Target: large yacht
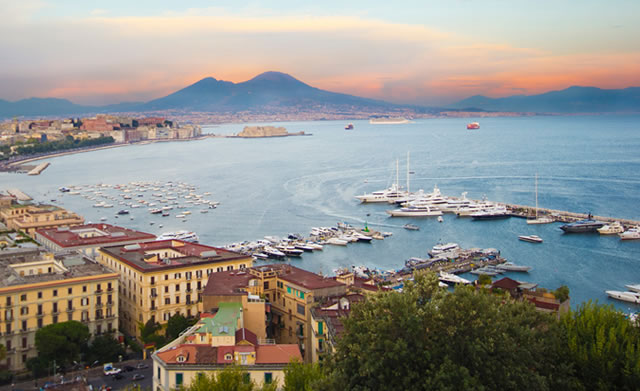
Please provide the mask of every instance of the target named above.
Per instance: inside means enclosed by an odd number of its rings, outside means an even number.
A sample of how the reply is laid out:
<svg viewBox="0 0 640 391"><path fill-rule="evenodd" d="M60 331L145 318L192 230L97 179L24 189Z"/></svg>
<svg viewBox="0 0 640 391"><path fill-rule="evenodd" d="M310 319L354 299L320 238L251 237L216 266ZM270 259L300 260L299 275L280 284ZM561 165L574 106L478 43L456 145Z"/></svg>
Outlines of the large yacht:
<svg viewBox="0 0 640 391"><path fill-rule="evenodd" d="M604 227L605 223L598 221L592 219L591 214L590 216L586 219L571 223L563 225L560 228L566 233L584 233L597 232L598 228Z"/></svg>
<svg viewBox="0 0 640 391"><path fill-rule="evenodd" d="M498 219L502 219L510 217L509 213L505 206L496 206L491 208L487 208L479 212L473 213L470 216L475 220L483 220Z"/></svg>
<svg viewBox="0 0 640 391"><path fill-rule="evenodd" d="M191 242L198 242L199 239L196 233L189 231L183 230L173 232L167 232L162 234L158 236L156 240L181 240Z"/></svg>
<svg viewBox="0 0 640 391"><path fill-rule="evenodd" d="M354 197L364 203L390 202L396 199L408 196L408 192L401 190L397 184L392 184L392 186L387 189L373 192L368 194L365 194Z"/></svg>
<svg viewBox="0 0 640 391"><path fill-rule="evenodd" d="M442 216L442 211L434 207L424 204L426 205L411 205L394 210L388 210L386 211L390 216L395 217L419 217Z"/></svg>
<svg viewBox="0 0 640 391"><path fill-rule="evenodd" d="M456 243L448 243L444 244L440 243L435 245L429 253L430 257L433 257L439 254L451 251L455 251L460 249L459 245Z"/></svg>

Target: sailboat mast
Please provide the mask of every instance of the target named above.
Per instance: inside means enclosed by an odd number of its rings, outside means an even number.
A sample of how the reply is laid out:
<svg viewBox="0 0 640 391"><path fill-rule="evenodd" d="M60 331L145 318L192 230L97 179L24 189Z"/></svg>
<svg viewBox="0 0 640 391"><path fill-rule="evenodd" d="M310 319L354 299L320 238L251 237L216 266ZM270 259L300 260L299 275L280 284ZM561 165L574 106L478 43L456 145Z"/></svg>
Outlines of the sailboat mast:
<svg viewBox="0 0 640 391"><path fill-rule="evenodd" d="M396 159L396 189L399 190L399 159Z"/></svg>
<svg viewBox="0 0 640 391"><path fill-rule="evenodd" d="M410 191L410 172L409 168L410 162L410 153L408 150L407 155L407 174L406 172L407 178L407 193L411 192Z"/></svg>
<svg viewBox="0 0 640 391"><path fill-rule="evenodd" d="M536 172L535 179L535 217L537 220L538 216L538 175Z"/></svg>

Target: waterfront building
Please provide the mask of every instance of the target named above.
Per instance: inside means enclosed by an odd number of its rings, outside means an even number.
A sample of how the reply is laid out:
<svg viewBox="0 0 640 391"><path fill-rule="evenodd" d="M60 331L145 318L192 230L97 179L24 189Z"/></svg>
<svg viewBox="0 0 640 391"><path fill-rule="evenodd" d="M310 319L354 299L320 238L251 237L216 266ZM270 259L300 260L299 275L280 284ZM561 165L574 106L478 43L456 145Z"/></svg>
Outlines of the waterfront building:
<svg viewBox="0 0 640 391"><path fill-rule="evenodd" d="M253 259L249 256L227 250L179 240L163 240L134 244L102 247L98 251L98 261L118 273L121 304L120 324L122 330L130 335L139 336L138 322L145 323L150 320L162 324L166 323L172 315L181 314L188 317L197 315L201 310L201 294L207 282L207 276L225 271L239 271L252 266Z"/></svg>
<svg viewBox="0 0 640 391"><path fill-rule="evenodd" d="M8 369L15 371L24 370L28 359L37 355L35 344L35 333L41 328L51 324L73 320L81 322L87 325L92 336L118 330L118 274L89 258L76 252L60 254L48 253L39 248L8 248L0 251L0 343L7 348L7 357L5 363Z"/></svg>
<svg viewBox="0 0 640 391"><path fill-rule="evenodd" d="M239 301L246 292L265 298L269 305L267 335L274 338L278 343L289 344L298 344L306 362L312 361L311 346L311 319L310 310L315 305L316 301L326 297L343 295L347 292L348 286L334 278L325 277L287 264L274 264L248 268L245 273L227 272L212 274L209 278L204 294L203 309L208 311L217 307L224 301Z"/></svg>
<svg viewBox="0 0 640 391"><path fill-rule="evenodd" d="M237 302L220 302L214 314L203 313L198 323L192 327L178 338L160 349L153 354L153 390L168 391L186 387L199 376L212 374L220 371L230 365L236 365L244 374L244 378L261 386L265 383L270 384L282 385L284 380L284 369L291 360L303 360L297 344L277 344L272 340L260 338L247 326L246 318L247 314L243 309L243 305Z"/></svg>
<svg viewBox="0 0 640 391"><path fill-rule="evenodd" d="M27 204L25 205L14 203L9 206L4 207L0 209L0 217L9 229L13 229L23 231L32 237L37 229L55 228L65 226L72 226L79 225L84 223L84 218L75 213L66 210L58 206L42 204Z"/></svg>
<svg viewBox="0 0 640 391"><path fill-rule="evenodd" d="M53 252L66 251L80 251L86 255L93 258L97 257L98 248L108 246L133 244L153 240L157 237L155 235L107 224L99 223L101 224L92 224L78 225L71 227L63 227L42 229L38 229L35 233L35 239L48 250Z"/></svg>
<svg viewBox="0 0 640 391"><path fill-rule="evenodd" d="M562 302L556 298L554 294L545 290L537 290L537 284L517 281L506 277L496 281L491 284L491 289L500 289L510 294L513 299L518 300L525 300L530 302L535 306L538 311L555 314L557 316L570 310L570 299L568 298Z"/></svg>

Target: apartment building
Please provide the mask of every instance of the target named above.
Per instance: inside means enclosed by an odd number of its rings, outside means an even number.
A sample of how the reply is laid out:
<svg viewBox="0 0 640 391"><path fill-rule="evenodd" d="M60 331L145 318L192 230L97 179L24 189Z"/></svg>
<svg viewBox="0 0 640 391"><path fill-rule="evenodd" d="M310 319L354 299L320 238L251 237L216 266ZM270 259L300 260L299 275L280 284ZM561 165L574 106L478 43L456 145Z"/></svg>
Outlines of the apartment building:
<svg viewBox="0 0 640 391"><path fill-rule="evenodd" d="M13 248L0 251L0 341L7 349L6 365L11 370L17 371L25 369L26 360L37 355L35 344L35 335L38 329L51 324L73 320L82 322L87 325L91 334L95 336L107 332L118 330L118 274L89 258L76 252L53 255L38 248Z"/></svg>
<svg viewBox="0 0 640 391"><path fill-rule="evenodd" d="M38 204L40 205L32 204L25 205L19 204L14 204L0 209L0 217L9 229L13 229L23 231L32 237L37 229L42 229L55 228L63 226L72 226L84 224L84 218L74 213L54 205Z"/></svg>

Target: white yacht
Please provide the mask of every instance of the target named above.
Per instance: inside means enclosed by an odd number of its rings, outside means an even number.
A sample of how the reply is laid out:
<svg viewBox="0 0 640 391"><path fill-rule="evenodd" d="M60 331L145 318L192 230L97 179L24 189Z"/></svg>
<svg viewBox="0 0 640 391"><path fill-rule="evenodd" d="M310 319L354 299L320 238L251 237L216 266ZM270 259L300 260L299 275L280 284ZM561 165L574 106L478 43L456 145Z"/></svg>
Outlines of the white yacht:
<svg viewBox="0 0 640 391"><path fill-rule="evenodd" d="M440 281L445 283L460 284L469 284L472 282L468 280L458 276L454 274L448 273L441 271L439 274L439 279Z"/></svg>
<svg viewBox="0 0 640 391"><path fill-rule="evenodd" d="M607 224L602 227L598 228L597 230L599 234L604 235L619 234L624 232L624 228L620 222L619 221L615 221L615 222Z"/></svg>
<svg viewBox="0 0 640 391"><path fill-rule="evenodd" d="M196 233L189 231L183 230L173 232L167 232L162 234L158 236L156 240L181 240L191 242L198 242L199 239Z"/></svg>
<svg viewBox="0 0 640 391"><path fill-rule="evenodd" d="M535 181L535 215L533 219L527 219L527 224L546 224L553 223L554 219L550 217L546 216L539 216L538 213L538 176L536 172Z"/></svg>
<svg viewBox="0 0 640 391"><path fill-rule="evenodd" d="M448 243L444 244L438 243L440 244L435 245L429 253L430 256L432 257L439 254L451 251L457 250L461 247L456 243Z"/></svg>
<svg viewBox="0 0 640 391"><path fill-rule="evenodd" d="M405 197L409 194L405 191L401 190L397 184L392 184L388 189L377 191L371 193L358 196L354 197L364 203L391 202L396 199Z"/></svg>
<svg viewBox="0 0 640 391"><path fill-rule="evenodd" d="M470 215L474 220L484 220L501 219L510 217L509 213L505 206L496 206L492 208L487 208L479 212L474 213Z"/></svg>
<svg viewBox="0 0 640 391"><path fill-rule="evenodd" d="M542 243L543 241L543 239L536 235L522 235L518 237L519 240L534 243Z"/></svg>
<svg viewBox="0 0 640 391"><path fill-rule="evenodd" d="M605 291L605 293L610 297L619 300L633 303L640 304L640 293L632 292L626 291L628 292L618 291Z"/></svg>
<svg viewBox="0 0 640 391"><path fill-rule="evenodd" d="M628 284L630 285L625 285L625 286L628 290L636 293L640 293L640 284Z"/></svg>
<svg viewBox="0 0 640 391"><path fill-rule="evenodd" d="M636 240L640 239L640 228L636 227L632 228L631 228L624 232L618 234L622 241L623 240Z"/></svg>
<svg viewBox="0 0 640 391"><path fill-rule="evenodd" d="M446 204L443 205L439 208L444 212L449 212L454 213L458 211L459 209L473 205L472 201L466 198L467 192L463 192L460 198L450 198L446 200Z"/></svg>
<svg viewBox="0 0 640 391"><path fill-rule="evenodd" d="M386 211L390 216L395 217L423 217L440 216L442 215L442 211L432 206L426 205L412 205L414 204L394 210L388 210Z"/></svg>

